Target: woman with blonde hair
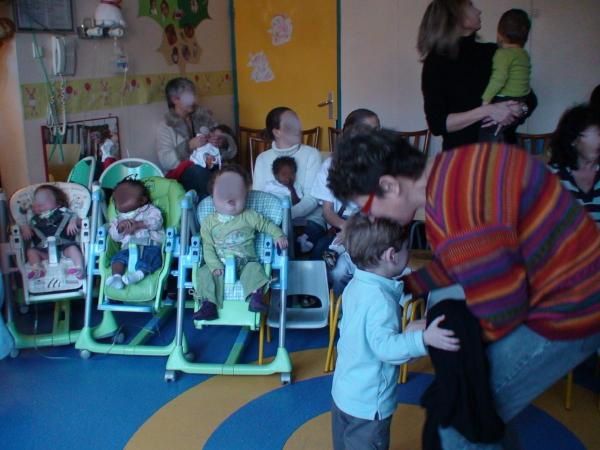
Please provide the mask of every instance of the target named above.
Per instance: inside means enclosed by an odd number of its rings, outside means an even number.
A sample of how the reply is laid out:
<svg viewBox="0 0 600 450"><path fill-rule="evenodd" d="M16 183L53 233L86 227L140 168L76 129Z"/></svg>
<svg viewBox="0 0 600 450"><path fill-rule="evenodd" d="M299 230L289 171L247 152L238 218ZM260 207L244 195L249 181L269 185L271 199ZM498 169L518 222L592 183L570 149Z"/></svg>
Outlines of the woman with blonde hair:
<svg viewBox="0 0 600 450"><path fill-rule="evenodd" d="M479 43L475 36L481 25L481 12L468 0L433 0L427 8L420 25L417 48L423 61L422 78L422 88L426 118L430 129L434 135L443 135L443 149L447 150L458 146L478 142L480 126L512 125L531 112L537 104L536 94L531 93L526 104L515 101L511 101L482 105L481 98L491 75L492 61L497 45L493 43ZM506 141L514 143L516 136L506 136Z"/></svg>

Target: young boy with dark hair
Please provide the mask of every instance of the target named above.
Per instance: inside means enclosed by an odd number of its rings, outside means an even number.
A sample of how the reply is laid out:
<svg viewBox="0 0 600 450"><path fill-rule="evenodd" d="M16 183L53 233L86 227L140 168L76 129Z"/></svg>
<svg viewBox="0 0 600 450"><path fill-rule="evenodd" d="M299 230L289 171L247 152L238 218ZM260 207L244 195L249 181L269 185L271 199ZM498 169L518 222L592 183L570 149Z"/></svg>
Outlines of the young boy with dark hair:
<svg viewBox="0 0 600 450"><path fill-rule="evenodd" d="M403 292L403 282L393 279L403 272L408 260L408 253L404 230L389 220L372 220L359 214L348 219L343 232L345 246L357 268L353 278L343 292L343 313L340 325L340 336L337 347L338 354L332 389L332 429L334 449L358 448L385 449L389 447L390 427L392 416L396 408L396 390L399 366L412 358L427 355L426 345L450 351L457 351L459 346L453 332L439 327L444 317L440 316L425 329L422 321L408 328L403 334L400 328L400 302Z"/></svg>

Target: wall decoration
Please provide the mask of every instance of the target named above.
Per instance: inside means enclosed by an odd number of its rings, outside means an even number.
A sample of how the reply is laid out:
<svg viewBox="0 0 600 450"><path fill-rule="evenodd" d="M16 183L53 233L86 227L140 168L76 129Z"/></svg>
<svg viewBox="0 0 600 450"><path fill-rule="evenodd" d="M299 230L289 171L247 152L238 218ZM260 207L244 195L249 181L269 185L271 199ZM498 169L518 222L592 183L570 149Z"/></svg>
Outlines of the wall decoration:
<svg viewBox="0 0 600 450"><path fill-rule="evenodd" d="M277 46L284 45L290 41L292 36L293 26L290 17L285 14L280 14L274 16L271 21L271 27L268 31L272 36L272 45Z"/></svg>
<svg viewBox="0 0 600 450"><path fill-rule="evenodd" d="M70 79L65 87L65 103L68 114L108 109L159 102L164 102L164 90L166 82L177 75L172 73L165 74L140 74L127 78L120 76L91 79ZM226 71L192 73L187 75L196 84L198 95L202 97L224 95L233 95L233 86L231 72ZM23 109L25 120L45 118L46 114L46 106L48 102L48 95L44 83L21 84ZM57 81L55 88L59 93L60 85Z"/></svg>
<svg viewBox="0 0 600 450"><path fill-rule="evenodd" d="M196 64L200 62L201 48L195 37L195 29L202 21L210 18L208 12L208 0L139 0L139 16L151 17L163 28L162 39L157 50L162 53L168 65L177 65L183 74L187 64Z"/></svg>
<svg viewBox="0 0 600 450"><path fill-rule="evenodd" d="M248 67L252 67L251 79L257 83L264 82L269 82L275 79L274 73L273 73L269 64L268 59L264 51L260 51L254 54L250 54L249 58Z"/></svg>

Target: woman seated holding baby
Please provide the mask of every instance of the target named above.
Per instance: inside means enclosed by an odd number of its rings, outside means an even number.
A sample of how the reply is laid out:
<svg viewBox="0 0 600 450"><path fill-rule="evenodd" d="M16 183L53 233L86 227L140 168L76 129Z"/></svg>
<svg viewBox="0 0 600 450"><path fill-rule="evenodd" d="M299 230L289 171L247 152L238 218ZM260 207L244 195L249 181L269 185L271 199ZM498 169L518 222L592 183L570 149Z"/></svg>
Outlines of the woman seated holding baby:
<svg viewBox="0 0 600 450"><path fill-rule="evenodd" d="M165 121L158 126L157 137L157 155L160 163L168 178L176 179L182 184L185 190L195 190L200 198L207 197L207 184L213 170L217 169L221 162L233 159L237 152L237 147L231 130L226 126L217 124L210 111L197 105L196 89L193 82L185 78L174 78L167 83L165 90L169 111L165 116Z"/></svg>
<svg viewBox="0 0 600 450"><path fill-rule="evenodd" d="M303 239L301 250L311 251L315 242L325 233L325 221L320 207L317 201L310 194L312 186L321 164L320 152L315 148L302 144L301 137L302 128L301 123L296 113L288 107L277 107L270 111L266 118L266 134L273 142L272 147L258 156L254 165L253 190L269 191L270 182L277 181L281 183L282 178L277 179L273 172L273 164L279 157L292 157L296 164L295 175L291 187L295 183L302 189L295 188L293 193L300 197L298 202L292 202L291 215L295 224L302 224L308 239ZM310 254L311 257L319 258L322 256Z"/></svg>

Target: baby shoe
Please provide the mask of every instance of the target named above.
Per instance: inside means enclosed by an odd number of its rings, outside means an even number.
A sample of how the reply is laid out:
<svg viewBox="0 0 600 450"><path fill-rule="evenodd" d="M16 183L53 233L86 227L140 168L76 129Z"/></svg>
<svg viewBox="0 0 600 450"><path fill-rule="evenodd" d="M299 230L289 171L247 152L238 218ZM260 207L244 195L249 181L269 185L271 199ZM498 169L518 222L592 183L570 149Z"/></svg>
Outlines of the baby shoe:
<svg viewBox="0 0 600 450"><path fill-rule="evenodd" d="M27 274L27 278L31 280L33 279L37 279L45 276L45 274L46 274L44 270L40 268L34 268Z"/></svg>
<svg viewBox="0 0 600 450"><path fill-rule="evenodd" d="M195 320L208 320L206 321L214 320L218 318L218 313L216 305L210 301L204 300L201 304L199 310L194 313L192 317Z"/></svg>
<svg viewBox="0 0 600 450"><path fill-rule="evenodd" d="M248 309L252 312L258 313L262 313L268 311L268 306L263 301L263 295L261 291L257 289L251 296Z"/></svg>
<svg viewBox="0 0 600 450"><path fill-rule="evenodd" d="M142 280L145 276L144 271L143 273L141 270L137 270L133 272L129 272L122 277L124 285L130 285L135 284Z"/></svg>
<svg viewBox="0 0 600 450"><path fill-rule="evenodd" d="M120 274L114 274L107 278L106 282L106 286L111 287L115 289L123 289L124 285L122 277Z"/></svg>
<svg viewBox="0 0 600 450"><path fill-rule="evenodd" d="M77 268L73 267L68 269L67 272L68 275L73 275L79 280L81 280L85 278L85 273L82 268Z"/></svg>

